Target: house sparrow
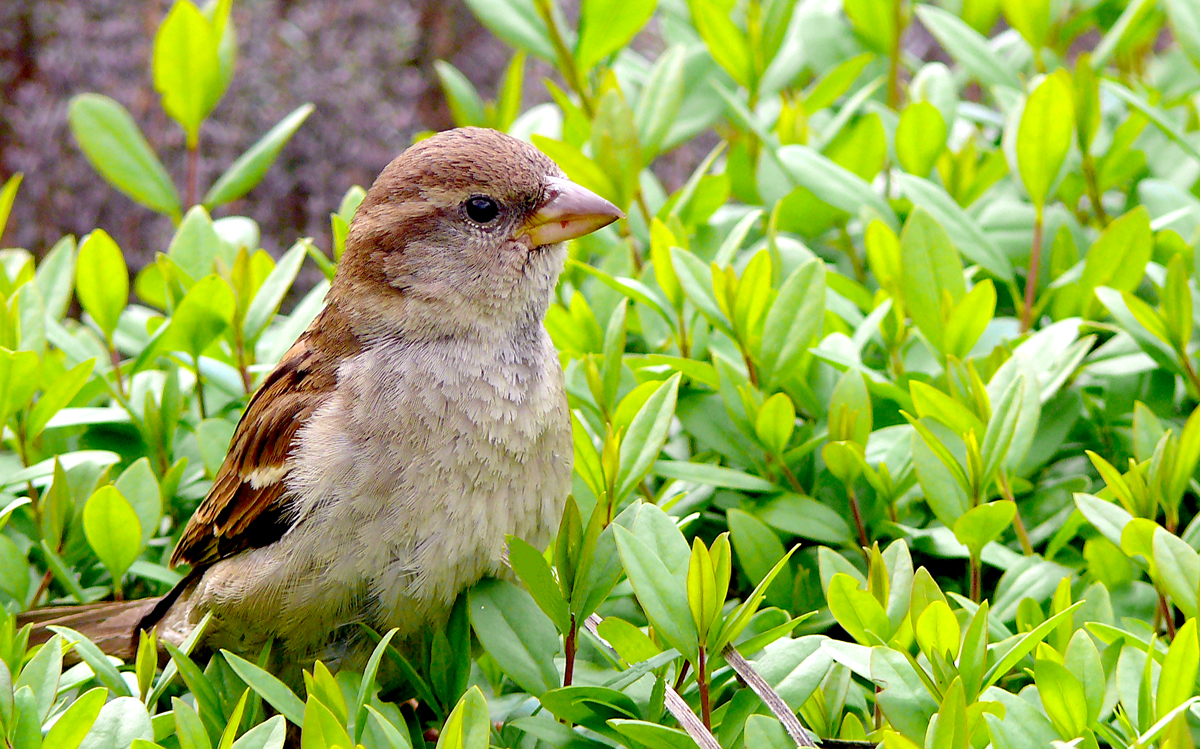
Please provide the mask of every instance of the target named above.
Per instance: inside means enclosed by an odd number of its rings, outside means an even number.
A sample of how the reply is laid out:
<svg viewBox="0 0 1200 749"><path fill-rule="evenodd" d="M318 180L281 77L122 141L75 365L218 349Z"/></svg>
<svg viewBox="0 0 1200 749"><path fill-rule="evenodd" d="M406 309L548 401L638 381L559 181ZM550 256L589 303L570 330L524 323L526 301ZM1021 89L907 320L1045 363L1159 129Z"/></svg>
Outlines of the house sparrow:
<svg viewBox="0 0 1200 749"><path fill-rule="evenodd" d="M114 644L139 628L156 628L160 639L179 645L207 612L213 614L202 645L255 657L271 638L277 668L294 668L319 658L333 664L358 663L371 649L348 624L361 623L380 631L398 627L398 642L444 620L459 592L483 577L503 574L507 534L544 545L558 522L571 479L573 451L569 416L557 354L542 323L567 253L564 243L624 217L611 203L569 180L550 159L528 144L492 130L464 128L432 136L405 151L383 170L357 209L325 308L268 375L249 402L210 492L190 520L172 556L171 565L188 564L192 570L167 596L109 612L103 625Z"/></svg>

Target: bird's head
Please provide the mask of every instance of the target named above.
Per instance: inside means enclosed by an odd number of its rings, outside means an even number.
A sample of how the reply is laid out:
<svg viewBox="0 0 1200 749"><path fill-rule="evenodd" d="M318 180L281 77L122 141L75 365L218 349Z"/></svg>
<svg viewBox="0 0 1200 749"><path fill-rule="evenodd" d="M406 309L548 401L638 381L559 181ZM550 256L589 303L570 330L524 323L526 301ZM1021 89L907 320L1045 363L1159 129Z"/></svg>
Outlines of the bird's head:
<svg viewBox="0 0 1200 749"><path fill-rule="evenodd" d="M555 163L531 145L490 129L463 128L440 133L410 147L383 169L353 217L331 297L344 303L352 294L361 324L383 331L402 331L406 334L441 336L468 328L482 333L532 320L540 323L566 258L564 241L590 233L624 216L608 201L567 179Z"/></svg>

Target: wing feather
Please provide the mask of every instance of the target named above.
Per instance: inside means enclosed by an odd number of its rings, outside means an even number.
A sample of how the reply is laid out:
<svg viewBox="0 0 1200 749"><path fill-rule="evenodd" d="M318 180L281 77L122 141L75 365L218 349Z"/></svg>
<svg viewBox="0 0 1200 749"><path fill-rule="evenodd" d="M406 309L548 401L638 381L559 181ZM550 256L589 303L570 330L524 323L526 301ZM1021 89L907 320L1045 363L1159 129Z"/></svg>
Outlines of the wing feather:
<svg viewBox="0 0 1200 749"><path fill-rule="evenodd" d="M291 454L299 431L318 408L335 392L337 364L357 347L355 340L327 308L284 356L253 395L233 435L228 455L217 473L212 488L189 521L172 556L170 565L189 564L196 568L248 549L262 547L279 539L289 527L286 481Z"/></svg>

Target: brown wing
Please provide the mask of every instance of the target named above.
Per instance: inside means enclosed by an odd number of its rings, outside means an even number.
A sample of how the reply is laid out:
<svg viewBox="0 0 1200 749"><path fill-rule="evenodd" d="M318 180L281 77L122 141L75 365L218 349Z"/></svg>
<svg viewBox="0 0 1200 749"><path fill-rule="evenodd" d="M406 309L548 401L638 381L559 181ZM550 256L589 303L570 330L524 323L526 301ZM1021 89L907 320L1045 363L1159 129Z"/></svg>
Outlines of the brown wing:
<svg viewBox="0 0 1200 749"><path fill-rule="evenodd" d="M171 558L171 567L184 563L196 566L206 565L249 548L258 548L278 540L288 528L285 499L288 461L297 433L311 415L334 392L337 365L343 357L357 349L356 342L328 307L286 354L253 395L232 438L229 451L209 493L189 521Z"/></svg>

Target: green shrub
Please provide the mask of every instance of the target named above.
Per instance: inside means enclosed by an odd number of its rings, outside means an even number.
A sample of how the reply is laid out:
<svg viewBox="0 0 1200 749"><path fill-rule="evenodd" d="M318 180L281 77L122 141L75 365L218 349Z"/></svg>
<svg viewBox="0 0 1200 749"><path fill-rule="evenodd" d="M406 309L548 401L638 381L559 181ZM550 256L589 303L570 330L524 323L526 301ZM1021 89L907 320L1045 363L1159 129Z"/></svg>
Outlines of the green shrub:
<svg viewBox="0 0 1200 749"><path fill-rule="evenodd" d="M224 653L203 664L174 649L160 672L153 639L144 639L134 664L115 663L63 628L44 646L29 648L10 614L48 604L161 594L180 578L165 565L177 532L205 494L254 383L319 310L327 282L278 315L302 264L309 258L331 279L361 188L351 188L333 219L329 253L302 239L277 261L258 248L256 227L238 216L212 220L198 205L199 186L190 180L182 200L131 121L111 100L80 96L71 107L72 126L104 178L148 207L177 218L171 246L131 281L119 246L99 228L77 244L67 236L37 262L26 250L3 250L0 276L0 724L9 746L32 747L282 747L288 722L301 727L303 747L784 747L818 738L881 743L888 747L1189 746L1200 736L1200 377L1196 374L1197 250L1200 249L1200 12L1191 0L583 0L577 28L569 28L554 0L468 0L487 27L517 49L496 102L484 102L463 74L442 62L436 69L459 125L488 125L530 138L572 177L622 207L630 217L576 243L546 324L563 356L575 432L575 485L555 543L544 554L517 538L509 558L523 585L486 580L462 596L445 628L413 664L390 648L386 632L364 673L308 673L303 699L252 662ZM199 129L232 75L232 27L226 1L203 12L180 0L160 28L153 64L164 106L198 149ZM309 110L301 109L270 132L199 200L209 209L241 195L260 178ZM651 168L662 154L719 140L679 189L669 191ZM520 112L527 55L546 60L565 83L545 82L554 102ZM905 42L919 23L950 64L918 58ZM628 46L650 27L666 49L651 60ZM20 178L0 192L1 230Z"/></svg>

